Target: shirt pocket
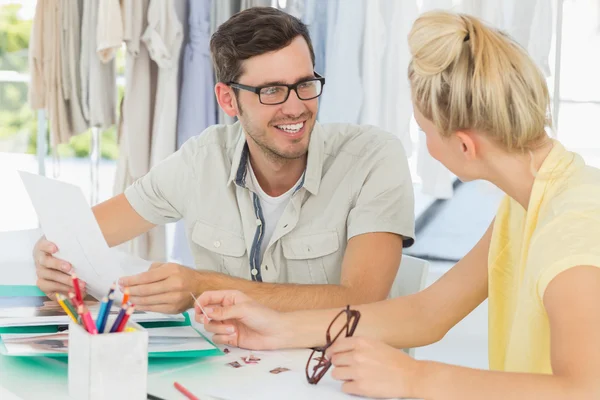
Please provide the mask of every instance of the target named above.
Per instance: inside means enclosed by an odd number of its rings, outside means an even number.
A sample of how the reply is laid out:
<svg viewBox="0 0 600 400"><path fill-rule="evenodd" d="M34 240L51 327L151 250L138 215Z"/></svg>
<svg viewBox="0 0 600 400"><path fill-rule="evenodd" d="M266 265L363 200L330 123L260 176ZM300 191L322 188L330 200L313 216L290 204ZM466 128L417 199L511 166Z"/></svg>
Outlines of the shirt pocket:
<svg viewBox="0 0 600 400"><path fill-rule="evenodd" d="M218 271L234 276L240 276L243 272L241 269L244 264L248 264L248 260L246 256L246 245L243 236L214 226L201 221L197 221L192 232L192 241L201 247L200 252L209 252L209 257L201 257L199 268L204 269L216 269L215 266L205 266L201 264L209 260L218 262Z"/></svg>
<svg viewBox="0 0 600 400"><path fill-rule="evenodd" d="M298 236L291 234L282 239L282 244L283 254L287 262L287 270L290 283L301 283L324 284L330 283L326 271L326 266L330 267L335 263L338 269L342 267L337 257L333 256L339 249L339 240L337 231L326 231Z"/></svg>

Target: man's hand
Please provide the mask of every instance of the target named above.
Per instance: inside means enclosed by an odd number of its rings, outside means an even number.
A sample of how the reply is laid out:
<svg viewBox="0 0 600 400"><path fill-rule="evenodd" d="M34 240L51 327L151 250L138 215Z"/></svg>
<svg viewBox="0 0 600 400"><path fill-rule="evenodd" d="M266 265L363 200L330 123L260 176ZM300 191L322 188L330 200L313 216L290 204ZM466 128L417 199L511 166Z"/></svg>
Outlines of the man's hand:
<svg viewBox="0 0 600 400"><path fill-rule="evenodd" d="M58 250L57 246L53 243L49 241L44 236L38 240L32 252L36 268L37 280L37 286L49 297L53 299L57 292L68 296L68 291L73 291L73 283L71 277L73 269L70 263L59 259L53 256ZM82 295L85 297L85 282L79 280Z"/></svg>
<svg viewBox="0 0 600 400"><path fill-rule="evenodd" d="M180 313L192 307L194 301L190 293L199 294L202 277L202 272L174 263L154 263L147 272L132 276L120 278L119 284L122 288L129 287L130 297L130 302L135 305L137 310L174 314Z"/></svg>
<svg viewBox="0 0 600 400"><path fill-rule="evenodd" d="M345 381L342 387L343 391L350 394L378 398L395 398L414 397L412 386L416 380L419 369L419 362L413 359L400 350L396 349L376 340L359 337L340 337L326 352L326 357L331 360L333 366L332 377L337 380Z"/></svg>
<svg viewBox="0 0 600 400"><path fill-rule="evenodd" d="M287 347L291 344L288 340L293 334L293 321L292 314L284 314L270 309L251 299L239 291L233 290L205 291L198 299L195 309L196 321L204 324L207 331L214 333L213 342L220 344L226 344L242 348L257 350L267 350ZM200 304L210 319L210 321L206 319L199 305Z"/></svg>

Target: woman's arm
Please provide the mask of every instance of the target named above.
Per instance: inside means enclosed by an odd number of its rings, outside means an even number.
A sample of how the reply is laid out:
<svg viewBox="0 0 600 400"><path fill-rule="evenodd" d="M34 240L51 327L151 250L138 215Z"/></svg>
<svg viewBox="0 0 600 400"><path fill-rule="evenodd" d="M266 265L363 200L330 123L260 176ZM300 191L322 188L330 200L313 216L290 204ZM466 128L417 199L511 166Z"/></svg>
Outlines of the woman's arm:
<svg viewBox="0 0 600 400"><path fill-rule="evenodd" d="M468 314L486 298L488 285L487 259L492 231L492 224L474 248L438 281L420 293L379 302L353 307L361 312L361 318L355 335L381 340L398 348L406 348L426 345L440 340L448 331ZM216 322L205 323L207 330L216 334L213 338L215 342L258 349L312 347L324 345L326 329L340 309L300 311L282 314L274 313L237 291L205 292L199 299L200 304L211 309L209 316ZM205 322L197 309L198 321Z"/></svg>
<svg viewBox="0 0 600 400"><path fill-rule="evenodd" d="M551 332L551 358L553 375L523 374L483 371L427 362L423 362L415 396L430 399L457 399L464 400L485 398L489 400L499 399L542 399L546 400L563 399L591 400L600 398L600 268L588 266L578 266L561 273L549 284L544 295L544 305L548 314Z"/></svg>

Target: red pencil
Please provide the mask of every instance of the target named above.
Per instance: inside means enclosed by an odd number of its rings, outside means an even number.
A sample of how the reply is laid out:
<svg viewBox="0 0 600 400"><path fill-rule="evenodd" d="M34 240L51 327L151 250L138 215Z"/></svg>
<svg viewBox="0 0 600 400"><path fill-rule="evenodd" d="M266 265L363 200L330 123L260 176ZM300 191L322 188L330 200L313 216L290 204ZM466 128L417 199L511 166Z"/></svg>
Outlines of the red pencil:
<svg viewBox="0 0 600 400"><path fill-rule="evenodd" d="M134 311L135 306L133 305L128 308L119 325L117 328L116 332L121 332L124 330L128 320L130 316Z"/></svg>
<svg viewBox="0 0 600 400"><path fill-rule="evenodd" d="M185 396L190 400L199 400L199 399L180 384L178 382L174 382L174 387Z"/></svg>
<svg viewBox="0 0 600 400"><path fill-rule="evenodd" d="M69 298L72 303L76 307L84 303L79 302L79 301L76 296L73 292L69 292Z"/></svg>
<svg viewBox="0 0 600 400"><path fill-rule="evenodd" d="M79 305L78 308L78 314L81 315L81 318L83 322L84 328L91 334L98 334L98 331L89 311L84 305Z"/></svg>
<svg viewBox="0 0 600 400"><path fill-rule="evenodd" d="M81 290L79 285L79 281L76 275L77 274L72 274L72 279L74 287L76 297L82 304L83 302L83 300Z"/></svg>

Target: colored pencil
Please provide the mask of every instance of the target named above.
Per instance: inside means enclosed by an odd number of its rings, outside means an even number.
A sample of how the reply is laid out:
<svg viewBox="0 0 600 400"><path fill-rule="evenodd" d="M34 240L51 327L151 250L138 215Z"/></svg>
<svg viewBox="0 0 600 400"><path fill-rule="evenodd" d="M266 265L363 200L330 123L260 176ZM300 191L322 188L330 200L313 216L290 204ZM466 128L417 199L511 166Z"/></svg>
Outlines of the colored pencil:
<svg viewBox="0 0 600 400"><path fill-rule="evenodd" d="M110 333L115 333L120 324L122 319L123 319L128 307L127 305L123 305L119 313L110 330Z"/></svg>
<svg viewBox="0 0 600 400"><path fill-rule="evenodd" d="M133 312L135 307L133 305L129 307L128 308L116 331L117 332L123 332L128 320Z"/></svg>
<svg viewBox="0 0 600 400"><path fill-rule="evenodd" d="M174 382L174 386L176 389L190 400L199 400L199 398L197 397L187 390L187 389L177 382Z"/></svg>
<svg viewBox="0 0 600 400"><path fill-rule="evenodd" d="M106 326L107 320L111 310L114 299L114 289L113 291L109 293L106 304L103 303L104 308L104 312L100 318L100 313L99 315L96 323L98 328L99 333L104 333Z"/></svg>
<svg viewBox="0 0 600 400"><path fill-rule="evenodd" d="M56 298L59 304L63 309L68 316L75 322L78 323L77 319L70 309L69 308L65 303L66 298L60 294L56 292Z"/></svg>
<svg viewBox="0 0 600 400"><path fill-rule="evenodd" d="M79 305L78 308L78 312L81 317L85 329L91 334L98 334L98 331L94 323L90 313L84 305Z"/></svg>
<svg viewBox="0 0 600 400"><path fill-rule="evenodd" d="M96 326L100 334L101 333L103 332L101 329L102 322L107 311L106 307L108 302L108 297L104 296L102 299L97 317L96 318Z"/></svg>
<svg viewBox="0 0 600 400"><path fill-rule="evenodd" d="M78 314L76 308L69 299L65 296L61 295L65 304L70 310L73 315L77 317L78 317ZM80 322L79 320L76 322Z"/></svg>
<svg viewBox="0 0 600 400"><path fill-rule="evenodd" d="M129 294L129 289L127 286L124 290L124 295L123 299L122 304L126 304L128 303L130 292Z"/></svg>
<svg viewBox="0 0 600 400"><path fill-rule="evenodd" d="M79 281L76 275L77 274L72 274L72 279L74 287L75 294L77 299L79 302L83 303L83 299L80 286L79 285Z"/></svg>
<svg viewBox="0 0 600 400"><path fill-rule="evenodd" d="M75 294L76 293L70 292L69 292L69 298L72 303L75 306L73 307L78 307L78 306L83 304L81 301L80 303Z"/></svg>

